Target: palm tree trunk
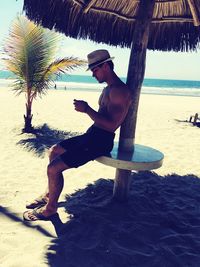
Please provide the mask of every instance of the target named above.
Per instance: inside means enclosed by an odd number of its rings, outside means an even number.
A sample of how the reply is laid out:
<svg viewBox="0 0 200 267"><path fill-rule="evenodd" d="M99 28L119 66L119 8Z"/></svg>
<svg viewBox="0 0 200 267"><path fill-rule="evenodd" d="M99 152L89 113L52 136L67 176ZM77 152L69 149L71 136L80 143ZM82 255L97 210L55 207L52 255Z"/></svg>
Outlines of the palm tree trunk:
<svg viewBox="0 0 200 267"><path fill-rule="evenodd" d="M27 97L26 110L26 115L24 115L24 123L25 121L23 132L25 133L29 133L33 132L32 120L33 115L31 114L32 110L32 101L30 93L27 93Z"/></svg>

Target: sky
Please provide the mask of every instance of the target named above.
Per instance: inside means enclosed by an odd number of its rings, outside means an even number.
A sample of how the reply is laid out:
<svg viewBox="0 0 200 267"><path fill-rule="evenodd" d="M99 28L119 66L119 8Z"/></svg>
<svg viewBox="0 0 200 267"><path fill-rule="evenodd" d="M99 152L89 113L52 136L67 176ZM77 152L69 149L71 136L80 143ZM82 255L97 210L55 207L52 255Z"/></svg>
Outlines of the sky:
<svg viewBox="0 0 200 267"><path fill-rule="evenodd" d="M200 80L200 48L195 52L165 52L151 51L147 50L146 67L145 74L145 78L169 79L184 80ZM73 56L83 59L87 59L87 54L94 50L99 49L107 49L110 53L110 55L115 57L114 61L115 69L116 73L121 77L126 77L127 75L128 66L130 53L130 49L110 46L102 44L98 44L88 40L85 41L69 38L63 35L62 39L58 57ZM17 15L22 13L23 5L23 0L7 0L5 1L1 1L0 16L1 23L0 32L0 58L1 56L2 46L5 39L9 32L9 28ZM80 70L75 70L72 74L89 75L91 73L85 72L85 68ZM3 69L3 66L0 66L0 69Z"/></svg>

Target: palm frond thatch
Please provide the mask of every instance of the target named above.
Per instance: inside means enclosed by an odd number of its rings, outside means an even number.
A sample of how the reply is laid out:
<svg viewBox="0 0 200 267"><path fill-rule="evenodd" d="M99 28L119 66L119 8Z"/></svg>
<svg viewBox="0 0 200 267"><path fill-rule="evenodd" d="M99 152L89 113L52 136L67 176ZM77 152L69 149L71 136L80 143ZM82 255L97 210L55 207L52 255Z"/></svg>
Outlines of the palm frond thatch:
<svg viewBox="0 0 200 267"><path fill-rule="evenodd" d="M44 1L37 0L33 1L29 0L24 0L24 10L29 18L37 22L50 29L54 28L58 31L68 36L75 38L90 39L99 43L101 42L116 46L127 47L131 47L133 33L135 28L135 23L138 17L138 4L140 0L112 0L108 1L102 0L43 0ZM156 0L150 31L148 45L148 49L168 51L182 51L195 50L198 46L200 39L200 0Z"/></svg>

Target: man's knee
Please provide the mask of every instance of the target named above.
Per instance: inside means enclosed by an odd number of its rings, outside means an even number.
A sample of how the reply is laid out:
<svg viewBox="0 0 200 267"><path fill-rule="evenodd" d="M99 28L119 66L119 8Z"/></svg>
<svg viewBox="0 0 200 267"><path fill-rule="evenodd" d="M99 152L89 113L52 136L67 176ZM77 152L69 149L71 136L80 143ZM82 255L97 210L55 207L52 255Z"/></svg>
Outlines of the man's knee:
<svg viewBox="0 0 200 267"><path fill-rule="evenodd" d="M53 145L53 147L52 145L48 151L49 155L50 156L56 153L57 147L57 145Z"/></svg>
<svg viewBox="0 0 200 267"><path fill-rule="evenodd" d="M65 152L65 151L62 147L57 144L53 145L49 150L49 156L50 158L58 156Z"/></svg>

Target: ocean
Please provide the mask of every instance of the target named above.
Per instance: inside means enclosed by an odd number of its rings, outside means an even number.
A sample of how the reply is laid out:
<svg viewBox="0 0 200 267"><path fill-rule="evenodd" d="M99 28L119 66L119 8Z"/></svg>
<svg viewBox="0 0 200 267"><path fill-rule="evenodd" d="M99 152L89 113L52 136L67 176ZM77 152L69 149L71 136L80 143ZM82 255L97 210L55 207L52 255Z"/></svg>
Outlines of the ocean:
<svg viewBox="0 0 200 267"><path fill-rule="evenodd" d="M176 95L189 96L200 97L200 81L185 80L181 80L159 79L145 78L142 86L141 93L144 94L151 94L172 95ZM99 84L93 77L85 75L77 75L61 74L57 79L53 85L52 83L51 89L64 90L74 90L101 91L106 84ZM6 71L0 71L0 87L9 87L13 82L14 77L13 74ZM121 79L125 82L127 78L121 77Z"/></svg>

